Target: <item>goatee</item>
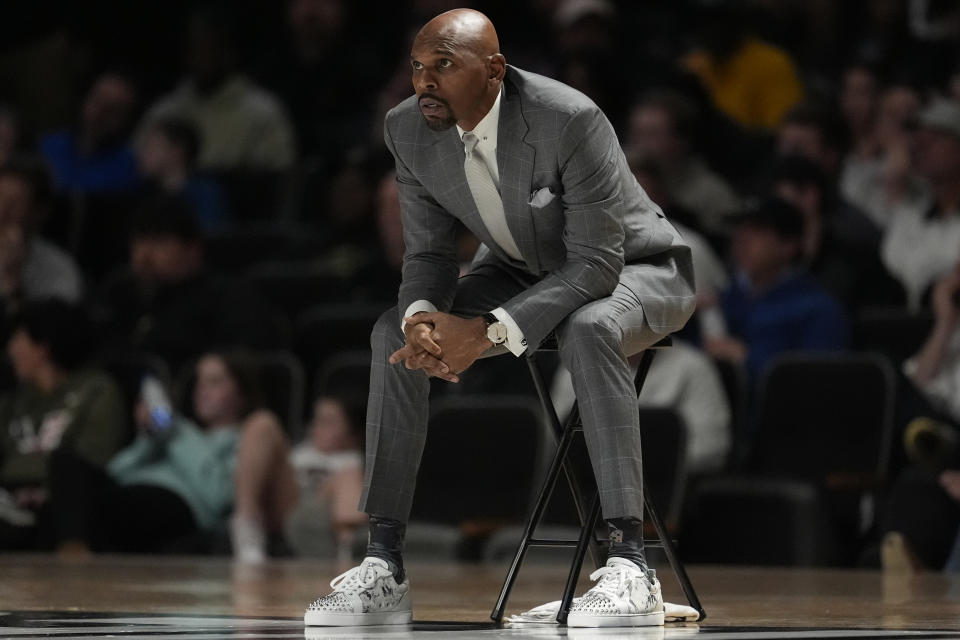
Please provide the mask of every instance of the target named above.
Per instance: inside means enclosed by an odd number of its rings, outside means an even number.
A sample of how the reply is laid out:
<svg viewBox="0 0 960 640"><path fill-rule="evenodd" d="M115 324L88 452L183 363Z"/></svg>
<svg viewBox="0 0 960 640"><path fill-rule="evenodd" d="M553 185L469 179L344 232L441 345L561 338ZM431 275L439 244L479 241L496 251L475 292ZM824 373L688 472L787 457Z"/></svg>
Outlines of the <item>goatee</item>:
<svg viewBox="0 0 960 640"><path fill-rule="evenodd" d="M441 120L428 118L423 116L427 125L431 130L439 132L447 130L453 127L457 122L455 118L451 117Z"/></svg>

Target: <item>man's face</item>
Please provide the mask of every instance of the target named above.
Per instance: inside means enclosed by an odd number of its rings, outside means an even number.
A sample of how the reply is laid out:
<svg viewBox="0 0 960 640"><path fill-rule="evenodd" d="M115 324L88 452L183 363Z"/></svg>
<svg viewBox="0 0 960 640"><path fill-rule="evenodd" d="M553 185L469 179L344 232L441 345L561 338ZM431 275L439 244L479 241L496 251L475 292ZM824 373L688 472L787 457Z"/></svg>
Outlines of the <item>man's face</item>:
<svg viewBox="0 0 960 640"><path fill-rule="evenodd" d="M155 236L135 236L131 243L131 268L138 279L147 284L170 284L182 281L197 271L199 263L199 248L196 244L171 235L159 235Z"/></svg>
<svg viewBox="0 0 960 640"><path fill-rule="evenodd" d="M683 154L682 144L674 133L670 115L665 109L652 105L638 107L632 114L630 132L630 143L631 147L646 156L662 162L670 162Z"/></svg>
<svg viewBox="0 0 960 640"><path fill-rule="evenodd" d="M781 198L797 207L804 214L806 223L810 224L812 218L818 218L820 214L821 197L820 190L812 184L800 184L786 180L781 180L774 185L774 193Z"/></svg>
<svg viewBox="0 0 960 640"><path fill-rule="evenodd" d="M841 109L849 122L861 125L867 125L873 116L877 105L877 98L876 81L873 75L864 69L854 68L847 71L843 79L840 98Z"/></svg>
<svg viewBox="0 0 960 640"><path fill-rule="evenodd" d="M342 0L292 0L289 6L287 16L288 24L295 34L303 39L320 41L330 37L342 28L344 17L344 9Z"/></svg>
<svg viewBox="0 0 960 640"><path fill-rule="evenodd" d="M424 36L417 35L411 53L412 83L419 100L420 110L428 126L437 132L453 127L459 121L470 118L475 115L484 96L488 78L488 60L480 57L467 47L461 46L441 34Z"/></svg>
<svg viewBox="0 0 960 640"><path fill-rule="evenodd" d="M917 114L922 105L919 95L914 91L906 87L895 86L886 90L881 97L879 102L877 126L877 134L882 144L889 144L897 142L909 136L906 126Z"/></svg>
<svg viewBox="0 0 960 640"><path fill-rule="evenodd" d="M145 134L137 148L137 159L141 172L146 176L152 178L161 177L171 170L182 167L185 163L179 150L160 130L152 129Z"/></svg>
<svg viewBox="0 0 960 640"><path fill-rule="evenodd" d="M798 241L784 238L772 228L747 223L738 225L734 233L733 242L733 254L736 266L746 274L751 280L758 281L778 272L791 263L798 249Z"/></svg>
<svg viewBox="0 0 960 640"><path fill-rule="evenodd" d="M799 155L814 161L822 166L824 162L825 150L822 138L819 131L816 127L798 123L786 123L778 130L777 149L780 155Z"/></svg>
<svg viewBox="0 0 960 640"><path fill-rule="evenodd" d="M960 180L960 138L949 132L940 130L923 128L919 130L916 137L915 158L917 169L927 179L938 182L945 180Z"/></svg>
<svg viewBox="0 0 960 640"><path fill-rule="evenodd" d="M0 226L9 226L13 225L23 227L28 220L32 205L32 193L30 185L13 175L0 176Z"/></svg>
<svg viewBox="0 0 960 640"><path fill-rule="evenodd" d="M107 74L99 78L89 91L82 106L82 120L84 128L95 140L109 140L120 136L126 129L133 108L135 97L133 88L126 80L119 76Z"/></svg>
<svg viewBox="0 0 960 640"><path fill-rule="evenodd" d="M32 382L36 377L37 373L42 366L50 360L47 348L33 341L25 329L19 328L9 339L7 346L7 352L14 370L15 375L18 380Z"/></svg>

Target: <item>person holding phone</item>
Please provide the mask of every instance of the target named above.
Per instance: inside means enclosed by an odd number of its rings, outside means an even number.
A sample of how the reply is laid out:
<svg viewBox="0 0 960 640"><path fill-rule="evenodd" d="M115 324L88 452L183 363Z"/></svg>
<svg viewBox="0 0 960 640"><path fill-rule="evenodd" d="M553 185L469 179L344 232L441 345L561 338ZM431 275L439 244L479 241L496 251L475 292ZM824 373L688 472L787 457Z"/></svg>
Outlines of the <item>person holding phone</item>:
<svg viewBox="0 0 960 640"><path fill-rule="evenodd" d="M134 416L139 435L110 461L105 475L90 468L73 500L88 505L89 524L84 542L94 551L139 552L192 551L209 549L216 532L228 526L235 556L241 562L256 563L265 560L268 534L280 531L284 517L297 501L297 487L293 470L288 461L289 447L276 415L263 408L253 364L244 354L211 352L200 357L194 366L194 383L188 416L175 409L163 385L153 377L144 378Z"/></svg>

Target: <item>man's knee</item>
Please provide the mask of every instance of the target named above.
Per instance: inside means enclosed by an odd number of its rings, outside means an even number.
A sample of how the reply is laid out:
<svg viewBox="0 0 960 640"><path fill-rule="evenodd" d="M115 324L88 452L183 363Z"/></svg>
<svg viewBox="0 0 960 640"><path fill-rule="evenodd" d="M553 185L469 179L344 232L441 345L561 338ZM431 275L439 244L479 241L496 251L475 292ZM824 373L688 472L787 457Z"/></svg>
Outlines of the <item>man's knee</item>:
<svg viewBox="0 0 960 640"><path fill-rule="evenodd" d="M376 322L371 333L371 347L374 352L387 350L394 351L402 346L404 339L403 334L400 328L400 324L396 307L392 307L381 315Z"/></svg>
<svg viewBox="0 0 960 640"><path fill-rule="evenodd" d="M602 306L590 304L573 311L567 318L561 331L562 340L568 343L574 343L587 341L618 342L622 339L622 331L615 319Z"/></svg>

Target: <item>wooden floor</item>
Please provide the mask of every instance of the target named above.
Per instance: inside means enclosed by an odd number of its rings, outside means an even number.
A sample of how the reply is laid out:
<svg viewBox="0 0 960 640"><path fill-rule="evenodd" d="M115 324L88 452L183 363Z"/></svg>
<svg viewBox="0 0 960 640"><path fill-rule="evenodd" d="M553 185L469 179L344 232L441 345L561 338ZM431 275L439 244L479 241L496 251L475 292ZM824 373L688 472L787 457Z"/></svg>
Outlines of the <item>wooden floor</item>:
<svg viewBox="0 0 960 640"><path fill-rule="evenodd" d="M244 637L378 637L377 631L335 630L304 636L301 620L305 604L328 591L327 584L341 570L333 564L306 560L276 561L259 568L235 566L226 558L100 557L88 560L63 561L50 556L0 555L0 638L123 636L195 638ZM710 638L837 637L960 637L960 577L924 573L913 577L887 577L878 572L704 567L688 567L692 579L709 617L698 625L667 625L665 631L641 632L609 631L576 637L687 637L697 632ZM487 622L505 570L498 565L411 564L408 568L413 587L416 621L426 623L401 631L393 629L384 637L481 638L526 635L567 638L566 629L539 629L538 633L496 629L463 629L435 624L439 621ZM562 564L526 566L511 600L508 615L559 597L565 571ZM658 569L667 601L686 604L668 567Z"/></svg>

